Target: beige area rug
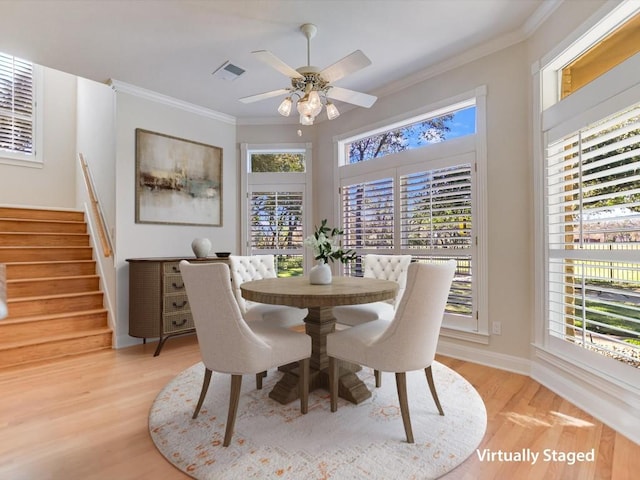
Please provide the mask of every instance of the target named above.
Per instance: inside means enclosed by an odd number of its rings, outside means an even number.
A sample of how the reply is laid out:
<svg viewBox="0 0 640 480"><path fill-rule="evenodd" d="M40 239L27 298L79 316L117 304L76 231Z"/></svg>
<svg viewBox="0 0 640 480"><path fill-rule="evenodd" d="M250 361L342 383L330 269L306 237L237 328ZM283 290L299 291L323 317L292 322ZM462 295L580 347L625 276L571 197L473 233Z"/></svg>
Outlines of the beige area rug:
<svg viewBox="0 0 640 480"><path fill-rule="evenodd" d="M150 434L159 451L176 467L196 479L292 479L299 480L322 479L427 479L436 478L452 470L474 452L484 435L486 427L486 410L480 395L464 378L440 363L433 363L433 374L445 416L439 416L422 371L407 373L408 394L415 444L406 444L393 373L382 373L382 388L375 388L372 372L367 368L358 373L372 392L372 397L357 406L340 399L337 413L330 413L328 393L322 389L311 392L308 415L300 415L298 400L284 406L270 399L268 393L281 374L271 370L262 390L256 390L254 376L244 376L234 437L229 448L222 447L228 404L230 376L215 373L198 419L191 418L201 388L204 366L199 363L182 372L160 392L150 410L149 421Z"/></svg>

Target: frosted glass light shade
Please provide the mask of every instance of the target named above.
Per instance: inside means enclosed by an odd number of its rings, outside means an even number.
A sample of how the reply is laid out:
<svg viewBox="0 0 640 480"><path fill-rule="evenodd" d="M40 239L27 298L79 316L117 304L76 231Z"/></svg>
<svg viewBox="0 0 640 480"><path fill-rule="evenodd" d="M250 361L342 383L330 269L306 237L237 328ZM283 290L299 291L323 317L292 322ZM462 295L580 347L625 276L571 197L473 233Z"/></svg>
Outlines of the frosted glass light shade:
<svg viewBox="0 0 640 480"><path fill-rule="evenodd" d="M292 108L292 101L291 97L286 97L281 103L279 107L278 108L278 112L283 116L289 116L291 112Z"/></svg>
<svg viewBox="0 0 640 480"><path fill-rule="evenodd" d="M340 113L337 108L333 103L329 102L327 102L326 108L327 112L327 116L329 120L332 120L336 118L340 115Z"/></svg>

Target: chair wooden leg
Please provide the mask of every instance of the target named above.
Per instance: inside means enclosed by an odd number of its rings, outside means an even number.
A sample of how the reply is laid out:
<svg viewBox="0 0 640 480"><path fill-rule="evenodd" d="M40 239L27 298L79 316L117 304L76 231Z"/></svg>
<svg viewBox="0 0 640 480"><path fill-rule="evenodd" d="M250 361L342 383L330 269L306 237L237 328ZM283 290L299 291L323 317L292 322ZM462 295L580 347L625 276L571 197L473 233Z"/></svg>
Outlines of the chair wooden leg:
<svg viewBox="0 0 640 480"><path fill-rule="evenodd" d="M408 443L414 443L414 439L411 424L407 397L406 380L406 376L405 372L396 372L396 383L402 417L407 440Z"/></svg>
<svg viewBox="0 0 640 480"><path fill-rule="evenodd" d="M299 374L298 379L299 385L299 392L301 413L305 415L308 411L309 385L309 370L310 360L311 359L307 358L299 361Z"/></svg>
<svg viewBox="0 0 640 480"><path fill-rule="evenodd" d="M227 422L223 444L225 447L229 446L233 434L235 421L238 407L242 380L242 375L232 375L231 380L231 384L229 406Z"/></svg>
<svg viewBox="0 0 640 480"><path fill-rule="evenodd" d="M329 357L329 383L331 412L337 412L338 385L338 364L337 359L333 357Z"/></svg>
<svg viewBox="0 0 640 480"><path fill-rule="evenodd" d="M263 386L263 378L266 378L267 376L267 371L263 371L256 374L256 388L257 390L261 390Z"/></svg>
<svg viewBox="0 0 640 480"><path fill-rule="evenodd" d="M378 370L374 370L375 384L376 388L380 388L381 386L381 372Z"/></svg>
<svg viewBox="0 0 640 480"><path fill-rule="evenodd" d="M199 399L192 417L194 419L196 419L198 415L209 387L210 382L212 374L212 371L209 369L205 369L204 379Z"/></svg>
<svg viewBox="0 0 640 480"><path fill-rule="evenodd" d="M425 368L425 372L427 380L431 393L436 405L440 415L444 417L444 413L439 400L436 390L433 378L431 364L429 367Z"/></svg>

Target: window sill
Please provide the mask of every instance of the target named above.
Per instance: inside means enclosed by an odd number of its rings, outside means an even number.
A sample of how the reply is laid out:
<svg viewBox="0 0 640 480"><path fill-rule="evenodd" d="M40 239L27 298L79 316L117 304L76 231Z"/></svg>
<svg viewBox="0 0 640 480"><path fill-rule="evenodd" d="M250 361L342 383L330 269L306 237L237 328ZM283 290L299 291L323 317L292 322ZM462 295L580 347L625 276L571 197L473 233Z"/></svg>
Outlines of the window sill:
<svg viewBox="0 0 640 480"><path fill-rule="evenodd" d="M43 168L44 166L43 162L38 160L30 160L17 158L13 158L0 155L0 164L5 165L17 166L31 168Z"/></svg>

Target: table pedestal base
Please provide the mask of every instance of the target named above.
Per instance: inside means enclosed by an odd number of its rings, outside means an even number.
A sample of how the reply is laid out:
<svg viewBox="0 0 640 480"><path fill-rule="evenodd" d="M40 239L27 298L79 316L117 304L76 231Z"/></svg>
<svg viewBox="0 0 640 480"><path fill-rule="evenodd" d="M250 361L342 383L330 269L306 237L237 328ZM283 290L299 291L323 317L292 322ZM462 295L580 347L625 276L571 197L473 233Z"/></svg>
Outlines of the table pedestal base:
<svg viewBox="0 0 640 480"><path fill-rule="evenodd" d="M335 330L335 319L332 313L332 307L311 307L305 320L305 332L312 337L312 352L310 362L309 392L320 388L329 391L328 358L326 351L326 336ZM361 370L360 366L344 362L339 362L339 396L355 404L360 403L371 396L371 392L354 372ZM268 396L284 405L298 399L298 368L288 370L276 384Z"/></svg>

